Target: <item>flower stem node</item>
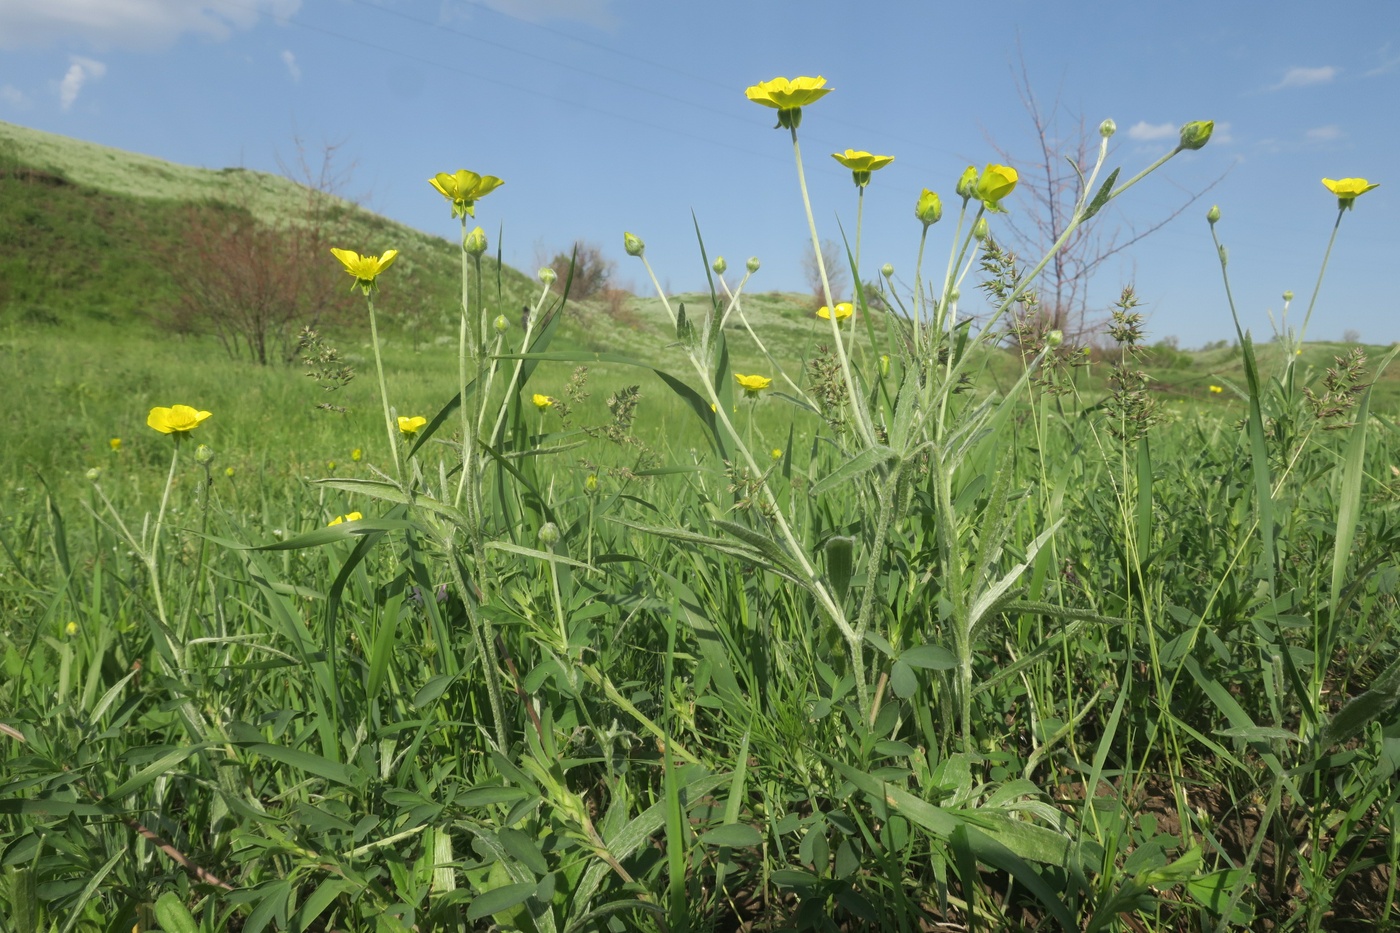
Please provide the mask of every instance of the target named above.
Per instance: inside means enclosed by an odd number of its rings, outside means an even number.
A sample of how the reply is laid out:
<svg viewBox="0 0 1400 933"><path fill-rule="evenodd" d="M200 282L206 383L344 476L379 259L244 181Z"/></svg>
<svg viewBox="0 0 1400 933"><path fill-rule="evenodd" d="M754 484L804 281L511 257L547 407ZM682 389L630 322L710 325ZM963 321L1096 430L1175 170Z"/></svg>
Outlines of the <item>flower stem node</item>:
<svg viewBox="0 0 1400 933"><path fill-rule="evenodd" d="M1322 183L1326 188L1338 197L1339 209L1353 209L1355 198L1379 186L1379 183L1372 184L1363 178L1345 178L1338 180L1323 178Z"/></svg>
<svg viewBox="0 0 1400 933"><path fill-rule="evenodd" d="M916 203L915 217L920 220L926 228L938 222L942 215L942 208L940 196L926 187L921 193Z"/></svg>
<svg viewBox="0 0 1400 933"><path fill-rule="evenodd" d="M1116 132L1117 127L1115 121L1110 118L1104 120L1100 125L1099 130L1101 137L1105 139L1111 138Z"/></svg>
<svg viewBox="0 0 1400 933"><path fill-rule="evenodd" d="M723 275L728 268L726 260L722 256L716 258L712 264L713 271L719 275Z"/></svg>
<svg viewBox="0 0 1400 933"><path fill-rule="evenodd" d="M194 453L194 458L196 462L202 465L207 465L213 462L215 458L215 452L211 447L205 444L199 444Z"/></svg>
<svg viewBox="0 0 1400 933"><path fill-rule="evenodd" d="M1183 150L1198 150L1204 147L1209 141L1213 132L1214 121L1196 121L1183 125L1180 131L1180 139L1178 149Z"/></svg>
<svg viewBox="0 0 1400 933"><path fill-rule="evenodd" d="M1221 212L1217 204L1211 207L1207 213L1206 218L1212 226L1220 220L1221 216Z"/></svg>
<svg viewBox="0 0 1400 933"><path fill-rule="evenodd" d="M784 77L778 77L747 88L745 94L750 101L778 110L776 128L795 130L801 125L801 108L815 102L832 90L825 87L825 79L821 76L813 77L799 76L790 81Z"/></svg>
<svg viewBox="0 0 1400 933"><path fill-rule="evenodd" d="M475 257L479 257L484 254L488 246L486 235L481 227L477 226L468 233L464 239L463 244L464 250L469 254Z"/></svg>
<svg viewBox="0 0 1400 933"><path fill-rule="evenodd" d="M751 274L756 273L760 267L760 260L755 256L748 259L746 263L746 269Z"/></svg>
<svg viewBox="0 0 1400 933"><path fill-rule="evenodd" d="M640 257L644 254L645 246L644 241L639 237L629 232L624 232L624 247L628 255L636 257Z"/></svg>

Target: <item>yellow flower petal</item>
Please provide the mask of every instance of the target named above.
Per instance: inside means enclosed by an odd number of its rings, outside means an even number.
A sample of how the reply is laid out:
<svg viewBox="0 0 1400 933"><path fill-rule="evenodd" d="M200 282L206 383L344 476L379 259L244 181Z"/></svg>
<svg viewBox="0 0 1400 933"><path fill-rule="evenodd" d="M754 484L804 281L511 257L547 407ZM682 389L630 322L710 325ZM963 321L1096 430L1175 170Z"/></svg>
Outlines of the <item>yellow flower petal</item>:
<svg viewBox="0 0 1400 933"><path fill-rule="evenodd" d="M176 405L168 408L156 406L149 411L147 425L163 434L182 434L192 430L212 415L209 411L198 411L189 405Z"/></svg>
<svg viewBox="0 0 1400 933"><path fill-rule="evenodd" d="M976 197L992 210L999 210L999 202L1013 191L1018 181L1018 173L1013 167L991 163L987 165L979 177L976 186Z"/></svg>
<svg viewBox="0 0 1400 933"><path fill-rule="evenodd" d="M847 319L852 316L854 309L853 305L847 302L837 303L835 310L835 316L838 321ZM817 311L817 315L823 319L830 320L832 316L831 309L827 306L823 306Z"/></svg>
<svg viewBox="0 0 1400 933"><path fill-rule="evenodd" d="M1325 178L1321 181L1331 192L1339 198L1339 203L1344 207L1350 207L1355 198L1379 186L1379 183L1372 184L1363 178L1345 178L1337 180Z"/></svg>
<svg viewBox="0 0 1400 933"><path fill-rule="evenodd" d="M747 397L756 398L760 392L770 387L773 379L760 375L745 375L734 373L736 380L743 389Z"/></svg>
<svg viewBox="0 0 1400 933"><path fill-rule="evenodd" d="M550 397L546 395L535 393L532 397L532 402L538 409L542 411L553 406L554 400Z"/></svg>
<svg viewBox="0 0 1400 933"><path fill-rule="evenodd" d="M397 420L400 431L406 435L412 435L417 433L417 431L427 423L427 418L420 416L409 417L403 416L399 416Z"/></svg>
<svg viewBox="0 0 1400 933"><path fill-rule="evenodd" d="M778 77L747 88L745 93L748 99L762 105L781 110L799 108L812 103L829 93L831 89L824 87L825 81L824 76L810 77L803 76L789 80L784 77Z"/></svg>

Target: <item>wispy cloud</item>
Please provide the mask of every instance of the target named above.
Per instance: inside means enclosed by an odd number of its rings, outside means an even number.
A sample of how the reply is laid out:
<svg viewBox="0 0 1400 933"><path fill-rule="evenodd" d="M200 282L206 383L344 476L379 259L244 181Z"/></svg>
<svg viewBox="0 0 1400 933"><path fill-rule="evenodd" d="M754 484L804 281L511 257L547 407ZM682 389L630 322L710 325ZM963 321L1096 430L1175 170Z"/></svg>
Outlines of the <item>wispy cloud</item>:
<svg viewBox="0 0 1400 933"><path fill-rule="evenodd" d="M1392 43L1387 42L1376 52L1375 57L1381 63L1364 73L1364 77L1372 77L1382 75L1394 70L1400 66L1400 55L1395 55Z"/></svg>
<svg viewBox="0 0 1400 933"><path fill-rule="evenodd" d="M1222 121L1216 120L1211 138L1211 144L1217 146L1230 144L1234 142L1231 123L1227 121Z"/></svg>
<svg viewBox="0 0 1400 933"><path fill-rule="evenodd" d="M104 63L92 59L74 55L70 57L70 67L59 83L59 91L60 105L64 111L70 109L85 85L91 80L99 79L104 76L107 69Z"/></svg>
<svg viewBox="0 0 1400 933"><path fill-rule="evenodd" d="M1150 124L1145 121L1140 121L1127 130L1128 137L1136 141L1152 141L1171 138L1177 136L1179 132L1179 127L1173 123Z"/></svg>
<svg viewBox="0 0 1400 933"><path fill-rule="evenodd" d="M23 109L27 108L30 102L28 97L23 91L9 84L0 85L0 101L9 106L16 109Z"/></svg>
<svg viewBox="0 0 1400 933"><path fill-rule="evenodd" d="M290 50L283 50L281 53L281 58L291 77L294 82L299 82L301 78L301 71L296 59L295 54Z"/></svg>
<svg viewBox="0 0 1400 933"><path fill-rule="evenodd" d="M54 43L85 42L97 48L150 49L163 48L187 32L220 41L236 31L250 29L265 14L278 18L286 18L298 10L301 0L242 0L236 3L213 0L13 0L0 0L0 48L43 47Z"/></svg>
<svg viewBox="0 0 1400 933"><path fill-rule="evenodd" d="M1339 127L1334 124L1330 124L1313 128L1306 131L1306 137L1309 141L1318 142L1323 142L1335 140L1341 138L1342 133Z"/></svg>
<svg viewBox="0 0 1400 933"><path fill-rule="evenodd" d="M1341 69L1335 66L1328 65L1319 67L1293 67L1289 69L1278 83L1270 87L1271 91L1304 87L1329 83L1334 79Z"/></svg>

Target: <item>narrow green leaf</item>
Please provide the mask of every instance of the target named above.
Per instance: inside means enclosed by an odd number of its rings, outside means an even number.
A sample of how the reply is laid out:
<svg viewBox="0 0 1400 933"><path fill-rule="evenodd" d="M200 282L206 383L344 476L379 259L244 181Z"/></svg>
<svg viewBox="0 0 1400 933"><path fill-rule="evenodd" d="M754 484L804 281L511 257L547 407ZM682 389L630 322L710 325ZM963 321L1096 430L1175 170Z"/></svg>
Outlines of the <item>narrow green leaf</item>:
<svg viewBox="0 0 1400 933"><path fill-rule="evenodd" d="M1086 209L1080 223L1087 221L1097 214L1108 201L1121 169L1115 168L1106 179Z"/></svg>
<svg viewBox="0 0 1400 933"><path fill-rule="evenodd" d="M814 484L810 490L810 496L817 497L832 489L841 487L867 472L892 461L898 461L898 454L890 448L882 445L877 445L863 451Z"/></svg>
<svg viewBox="0 0 1400 933"><path fill-rule="evenodd" d="M754 826L742 823L734 823L719 826L705 832L699 838L699 842L708 846L740 848L758 847L763 841L763 834Z"/></svg>

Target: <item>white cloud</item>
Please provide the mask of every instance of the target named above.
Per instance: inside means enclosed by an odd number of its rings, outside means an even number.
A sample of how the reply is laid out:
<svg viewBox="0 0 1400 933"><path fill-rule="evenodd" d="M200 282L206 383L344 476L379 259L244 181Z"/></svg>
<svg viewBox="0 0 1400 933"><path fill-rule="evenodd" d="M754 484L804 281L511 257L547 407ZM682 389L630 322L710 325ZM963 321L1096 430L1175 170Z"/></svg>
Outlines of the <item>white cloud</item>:
<svg viewBox="0 0 1400 933"><path fill-rule="evenodd" d="M1224 121L1215 121L1215 123L1210 142L1217 146L1231 143L1234 141L1231 132L1231 123Z"/></svg>
<svg viewBox="0 0 1400 933"><path fill-rule="evenodd" d="M474 5L480 5L511 17L529 22L537 22L559 19L581 22L601 29L610 30L618 26L618 21L611 8L612 0L478 0Z"/></svg>
<svg viewBox="0 0 1400 933"><path fill-rule="evenodd" d="M60 103L63 110L68 110L76 100L83 87L91 80L99 79L105 75L106 65L99 61L74 55L70 59L70 67L59 84Z"/></svg>
<svg viewBox="0 0 1400 933"><path fill-rule="evenodd" d="M215 40L225 39L236 30L252 28L264 13L282 19L298 10L301 0L242 0L236 4L215 0L0 0L0 20L5 26L0 32L0 48L20 48L46 45L56 42L85 41L97 48L151 49L166 46L187 32Z"/></svg>
<svg viewBox="0 0 1400 933"><path fill-rule="evenodd" d="M1342 134L1338 126L1334 124L1330 124L1310 129L1306 131L1306 136L1309 141L1322 142L1335 140L1340 138Z"/></svg>
<svg viewBox="0 0 1400 933"><path fill-rule="evenodd" d="M1176 137L1179 133L1179 126L1170 123L1156 124L1150 124L1145 121L1140 121L1127 131L1128 137L1136 141L1152 141Z"/></svg>
<svg viewBox="0 0 1400 933"><path fill-rule="evenodd" d="M301 71L295 57L294 53L290 50L283 50L281 53L281 58L294 82L299 82L301 78Z"/></svg>
<svg viewBox="0 0 1400 933"><path fill-rule="evenodd" d="M27 95L19 89L9 84L0 85L0 101L16 109L25 109L29 104L29 100Z"/></svg>
<svg viewBox="0 0 1400 933"><path fill-rule="evenodd" d="M1315 85L1328 83L1332 81L1340 71L1339 67L1329 65L1320 67L1293 67L1288 70L1280 82L1269 89L1275 91L1284 89L1305 87Z"/></svg>

